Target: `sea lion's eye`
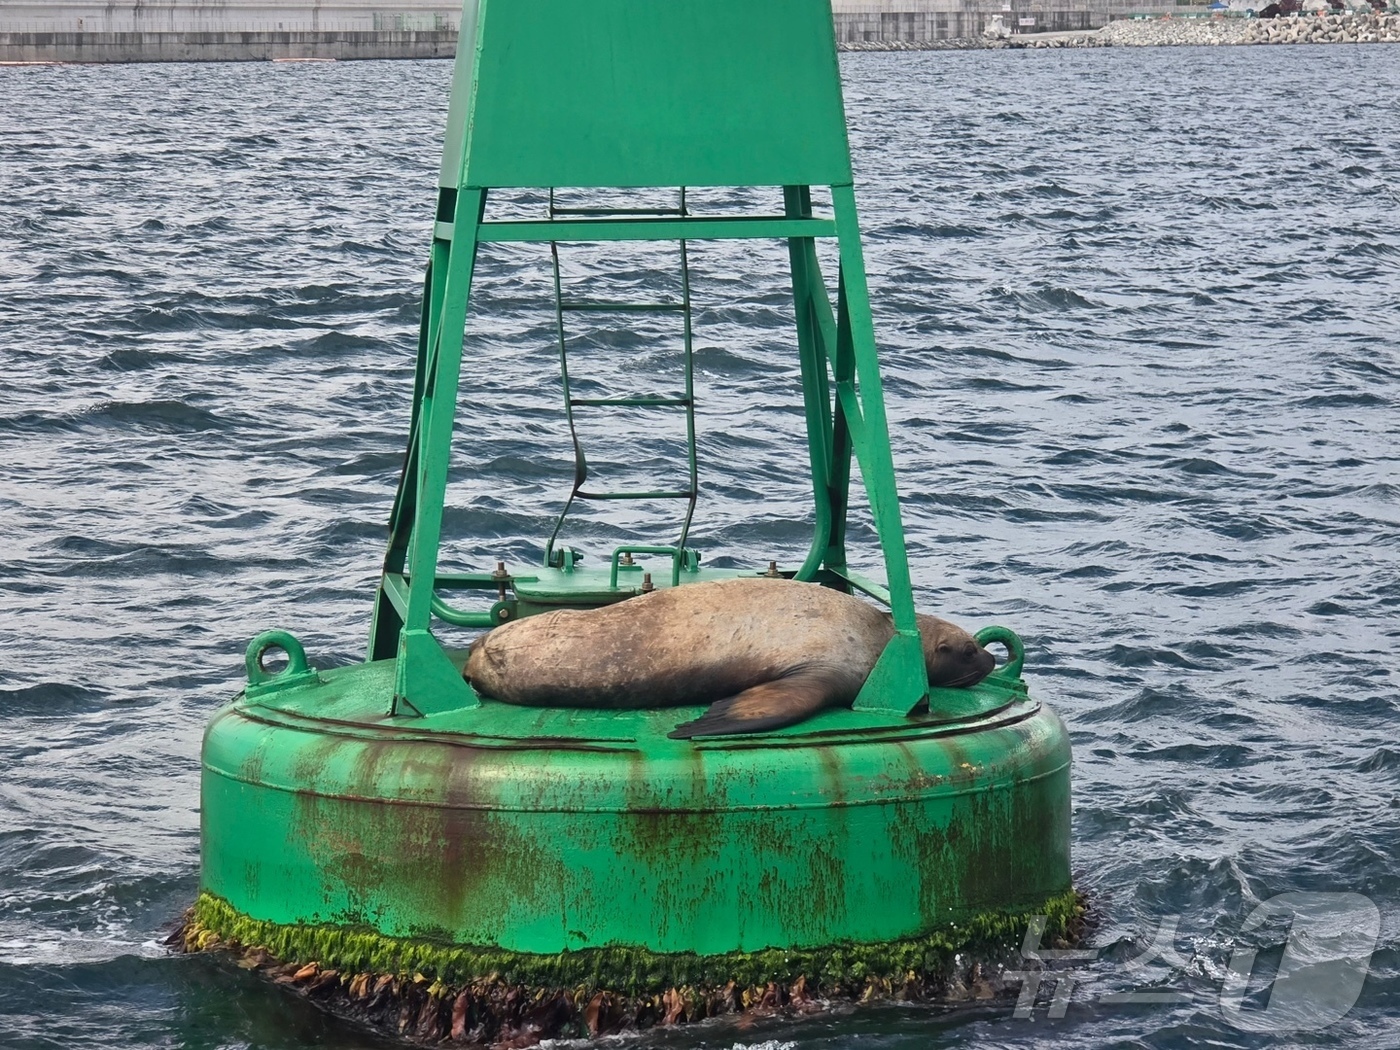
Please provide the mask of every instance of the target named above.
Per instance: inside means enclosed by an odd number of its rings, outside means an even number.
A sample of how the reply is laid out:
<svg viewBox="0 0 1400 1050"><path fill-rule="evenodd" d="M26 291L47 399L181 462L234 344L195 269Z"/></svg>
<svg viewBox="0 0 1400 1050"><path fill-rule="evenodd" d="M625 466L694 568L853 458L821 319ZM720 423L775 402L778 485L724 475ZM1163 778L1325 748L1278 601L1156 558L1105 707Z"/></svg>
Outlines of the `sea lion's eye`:
<svg viewBox="0 0 1400 1050"><path fill-rule="evenodd" d="M941 653L947 653L951 651L951 646L946 642L940 642L937 647L937 651Z"/></svg>

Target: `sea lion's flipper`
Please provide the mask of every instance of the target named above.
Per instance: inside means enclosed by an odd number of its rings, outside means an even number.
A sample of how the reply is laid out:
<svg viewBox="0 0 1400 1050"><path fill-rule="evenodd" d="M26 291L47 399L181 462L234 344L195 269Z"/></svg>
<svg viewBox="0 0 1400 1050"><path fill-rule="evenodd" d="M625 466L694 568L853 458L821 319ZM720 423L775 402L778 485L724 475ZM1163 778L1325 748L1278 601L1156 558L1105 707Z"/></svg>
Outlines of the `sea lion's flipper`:
<svg viewBox="0 0 1400 1050"><path fill-rule="evenodd" d="M699 718L679 725L667 735L673 739L760 732L785 727L802 721L837 702L841 690L830 674L814 669L804 669L752 687L732 696L716 701Z"/></svg>

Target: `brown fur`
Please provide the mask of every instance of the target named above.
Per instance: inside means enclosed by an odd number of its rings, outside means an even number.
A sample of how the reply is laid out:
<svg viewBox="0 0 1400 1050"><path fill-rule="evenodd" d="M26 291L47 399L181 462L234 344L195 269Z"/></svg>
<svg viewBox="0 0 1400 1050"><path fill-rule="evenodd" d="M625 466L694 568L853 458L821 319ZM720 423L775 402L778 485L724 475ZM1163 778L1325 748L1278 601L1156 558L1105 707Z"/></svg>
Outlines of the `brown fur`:
<svg viewBox="0 0 1400 1050"><path fill-rule="evenodd" d="M702 717L677 727L673 738L761 731L797 723L826 708L851 704L894 631L889 615L862 600L827 587L781 579L738 578L660 590L600 609L554 611L497 627L474 645L464 673L479 693L505 702L526 705L624 709L712 704ZM992 670L996 661L963 630L934 616L918 617L931 685L962 686L974 684Z"/></svg>

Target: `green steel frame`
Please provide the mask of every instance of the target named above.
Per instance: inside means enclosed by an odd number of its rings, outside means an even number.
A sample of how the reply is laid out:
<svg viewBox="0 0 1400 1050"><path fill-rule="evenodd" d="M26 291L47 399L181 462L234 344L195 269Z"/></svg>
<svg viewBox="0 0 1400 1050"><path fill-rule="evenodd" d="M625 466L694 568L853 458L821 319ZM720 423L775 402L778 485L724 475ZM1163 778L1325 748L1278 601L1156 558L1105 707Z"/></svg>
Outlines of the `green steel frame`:
<svg viewBox="0 0 1400 1050"><path fill-rule="evenodd" d="M889 605L897 631L854 705L859 709L905 714L929 695L914 609L859 231L828 0L467 0L453 88L434 234L425 280L408 451L391 515L390 536L371 632L369 659L397 658L393 713L427 715L479 703L430 630L433 617L462 626L486 627L548 605L548 593L524 609L506 594L532 578L506 573L439 574L441 525L472 282L480 245L502 242L564 243L769 238L788 242L815 511L815 537L796 578L859 591ZM724 187L780 187L782 214L711 217L573 212L534 221L487 221L487 199L500 189L565 187ZM846 531L852 458L859 465L883 555L887 585L858 576L847 565ZM446 604L438 589L496 589L498 600L489 612L463 612ZM836 303L831 302L818 264L817 239L835 238L839 261ZM681 539L673 554L673 582L680 582L683 568L701 578ZM832 215L815 214L811 187L830 187ZM616 589L619 566L622 548L614 552L610 583Z"/></svg>

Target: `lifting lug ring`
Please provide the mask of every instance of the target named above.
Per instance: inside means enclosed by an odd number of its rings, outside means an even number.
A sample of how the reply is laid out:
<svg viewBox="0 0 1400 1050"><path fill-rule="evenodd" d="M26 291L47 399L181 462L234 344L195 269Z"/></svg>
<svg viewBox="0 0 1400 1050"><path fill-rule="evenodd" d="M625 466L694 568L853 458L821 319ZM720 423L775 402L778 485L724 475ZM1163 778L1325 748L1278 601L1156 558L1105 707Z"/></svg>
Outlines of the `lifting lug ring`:
<svg viewBox="0 0 1400 1050"><path fill-rule="evenodd" d="M262 685L283 677L302 675L310 671L303 645L288 631L274 629L262 632L250 642L246 652L245 663L248 680L251 685ZM277 671L268 671L263 662L268 651L284 651L288 659L287 666Z"/></svg>
<svg viewBox="0 0 1400 1050"><path fill-rule="evenodd" d="M1002 678L1019 679L1022 673L1025 655L1024 643L1016 633L1008 628L1000 626L986 626L975 633L974 638L977 643L984 647L993 642L999 643L1007 649L1007 661L990 673Z"/></svg>

